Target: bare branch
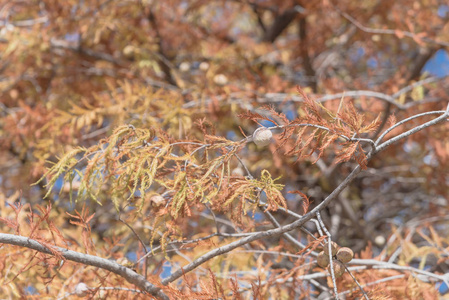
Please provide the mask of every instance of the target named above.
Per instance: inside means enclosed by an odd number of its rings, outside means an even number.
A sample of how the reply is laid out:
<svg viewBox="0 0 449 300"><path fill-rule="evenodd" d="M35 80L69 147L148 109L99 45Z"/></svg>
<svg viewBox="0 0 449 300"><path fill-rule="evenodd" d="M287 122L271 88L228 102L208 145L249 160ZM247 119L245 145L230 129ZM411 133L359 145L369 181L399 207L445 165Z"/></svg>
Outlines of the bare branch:
<svg viewBox="0 0 449 300"><path fill-rule="evenodd" d="M410 120L410 119L418 117L423 115L434 114L439 114L443 113L440 117L409 130L399 135L392 138L378 146L375 152L376 153L377 153L383 150L390 145L412 134L420 131L430 126L435 125L441 122L445 121L449 114L449 112L440 111L438 112L430 112L422 114L417 115L407 119L402 122L403 123ZM387 132L381 136L376 143L377 145L380 141L382 137L383 138Z"/></svg>
<svg viewBox="0 0 449 300"><path fill-rule="evenodd" d="M417 39L427 43L435 44L446 47L449 47L449 42L439 41L429 38L421 36L418 34L407 31L388 29L379 29L367 27L362 24L354 18L348 14L335 7L338 12L345 18L349 21L359 29L367 33L380 34L392 35L397 36L402 35L410 38L414 40Z"/></svg>
<svg viewBox="0 0 449 300"><path fill-rule="evenodd" d="M68 260L110 271L126 279L129 283L134 284L143 290L160 299L169 300L169 298L162 290L146 280L143 276L124 266L110 260L95 256L81 253L55 246L54 249L60 252L63 257ZM26 237L9 234L0 233L0 242L6 244L29 248L46 254L53 255L49 249L38 242L32 239Z"/></svg>
<svg viewBox="0 0 449 300"><path fill-rule="evenodd" d="M215 257L229 252L234 249L259 239L275 236L282 234L297 228L303 225L313 217L315 216L316 212L327 206L332 200L336 198L341 191L352 182L362 169L358 165L335 190L322 202L311 211L303 216L301 219L287 225L277 228L254 234L213 250L196 259L196 260L173 273L168 277L162 280L162 284L166 285L181 277L184 274L191 271L207 261Z"/></svg>

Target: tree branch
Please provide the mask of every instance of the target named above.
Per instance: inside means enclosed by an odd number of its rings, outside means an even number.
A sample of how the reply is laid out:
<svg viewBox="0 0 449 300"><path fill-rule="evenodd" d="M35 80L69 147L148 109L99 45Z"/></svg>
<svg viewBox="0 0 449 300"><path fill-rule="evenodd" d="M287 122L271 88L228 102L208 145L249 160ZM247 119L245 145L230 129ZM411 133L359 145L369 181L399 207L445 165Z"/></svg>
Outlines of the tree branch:
<svg viewBox="0 0 449 300"><path fill-rule="evenodd" d="M418 33L418 34L407 31L388 29L380 29L367 27L362 24L354 18L348 14L342 11L338 8L334 6L339 13L345 18L359 29L367 33L379 34L392 35L399 37L402 35L412 39L415 41L419 40L427 43L434 44L446 47L449 47L449 42L440 41L433 39L429 38Z"/></svg>
<svg viewBox="0 0 449 300"><path fill-rule="evenodd" d="M307 25L306 16L301 16L298 23L299 39L299 55L301 56L304 69L307 77L312 79L309 83L314 93L316 93L318 84L315 70L314 70L311 59L309 53L309 46L310 48L309 41L307 34Z"/></svg>
<svg viewBox="0 0 449 300"><path fill-rule="evenodd" d="M288 232L301 226L314 217L318 212L324 208L334 199L340 194L340 192L350 184L362 170L358 164L351 173L335 188L333 192L329 195L318 205L312 210L301 218L294 222L284 226L262 232L259 232L247 237L242 238L227 245L220 247L208 252L191 263L173 273L168 277L162 280L162 284L166 285L182 276L186 273L191 271L214 257L227 253L238 247L242 246L253 241L268 237L276 236ZM449 114L449 104L445 113L441 116L433 120L414 128L387 141L382 144L373 151L374 149L368 153L367 158L369 159L373 157L373 155L383 150L388 146L397 141L432 125L434 125L445 120Z"/></svg>
<svg viewBox="0 0 449 300"><path fill-rule="evenodd" d="M159 54L158 61L158 63L161 69L165 76L165 78L169 84L178 87L178 85L172 74L172 73L169 60L165 53L162 41L163 40L157 23L156 18L151 8L148 11L147 18L152 27L156 34L157 40L158 49L157 53Z"/></svg>
<svg viewBox="0 0 449 300"><path fill-rule="evenodd" d="M293 8L293 9L286 10L285 12L277 16L272 24L265 33L262 40L265 42L268 42L273 43L276 39L282 32L285 28L287 28L290 24L295 18L297 14L297 10Z"/></svg>
<svg viewBox="0 0 449 300"><path fill-rule="evenodd" d="M208 252L191 263L173 273L168 277L162 280L162 284L166 285L170 283L196 268L202 264L217 256L227 253L234 249L249 243L260 239L279 235L300 227L315 216L316 212L327 206L332 200L336 198L341 191L352 182L355 178L362 170L358 165L335 190L323 201L311 211L303 216L301 219L287 225L274 229L268 230L264 232L259 232L255 234L238 240L231 243Z"/></svg>
<svg viewBox="0 0 449 300"><path fill-rule="evenodd" d="M169 300L169 298L162 290L146 280L143 276L124 266L110 260L95 256L81 253L55 246L54 249L58 251L65 259L79 263L96 267L110 271L122 277L130 283L135 285L157 298L165 300ZM0 233L0 243L14 245L31 249L54 256L48 247L44 246L35 240L26 237L10 234Z"/></svg>
<svg viewBox="0 0 449 300"><path fill-rule="evenodd" d="M435 119L418 126L388 140L377 147L376 148L375 153L377 153L383 150L390 145L412 134L422 130L428 127L439 123L443 121L445 121L449 114L449 105L448 108L444 113L443 111L439 112L430 112L426 114L435 113L443 113L441 116ZM420 116L424 115L423 114L419 114L421 115L414 116L403 121L402 122L401 124L413 118ZM384 137L386 133L385 133L378 139L379 140L375 143L378 144L383 137ZM392 129L387 129L387 133L390 130ZM396 124L395 126L392 127L396 127Z"/></svg>

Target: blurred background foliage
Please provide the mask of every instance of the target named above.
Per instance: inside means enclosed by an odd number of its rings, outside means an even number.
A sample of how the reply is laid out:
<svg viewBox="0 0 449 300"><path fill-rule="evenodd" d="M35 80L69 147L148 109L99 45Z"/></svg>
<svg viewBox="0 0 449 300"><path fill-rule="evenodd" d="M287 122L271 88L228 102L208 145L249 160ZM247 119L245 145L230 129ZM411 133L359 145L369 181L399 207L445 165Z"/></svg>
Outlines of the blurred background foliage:
<svg viewBox="0 0 449 300"><path fill-rule="evenodd" d="M248 111L261 113L260 107L268 103L291 120L301 114L302 99L295 88L299 86L330 110L337 111L342 97L352 102L370 123L381 113L382 123L378 131L368 137L374 139L387 127L390 114L399 120L421 112L445 109L449 99L449 7L445 1L433 0L419 1L399 0L341 1L259 0L237 1L175 0L157 1L75 0L29 1L12 0L0 4L0 192L3 198L33 204L45 204L45 182L32 186L54 162L78 146L89 147L111 135L114 129L127 124L163 132L175 139L201 139L203 133L194 122L204 118L213 125L215 134L236 141L250 135L258 125L237 116ZM335 240L359 253L369 245L373 256L390 254L409 242L415 247L431 244L425 237L432 235L430 240L441 239L437 252L402 252L399 256L401 263L420 265L422 257L430 256L421 266L433 271L447 273L448 267L440 251L448 248L449 144L448 124L429 128L390 147L372 160L365 171L322 214ZM345 177L356 163L333 164L336 149L327 150L316 165L308 161L295 162L295 157L287 157L272 143L267 151L249 143L239 155L257 178L265 168L285 186L284 193L290 210L302 213L300 197L286 192L299 189L311 199L311 209L325 198ZM143 251L126 226L119 222L113 204L98 206L95 201L84 202L96 216L91 222L93 238L97 248L109 246L102 239L116 239L113 256L125 256L134 261ZM50 196L62 227L72 228L63 221L65 211L81 210L81 204L71 204L69 198L70 188L59 180ZM214 226L214 218L207 209L199 209L181 226L184 233L195 232L190 238L210 233ZM152 203L146 203L140 216L127 212L123 215L150 242ZM258 257L248 252L214 265L215 271L225 273L247 261L249 271L254 264L247 260ZM297 251L278 237L254 244L247 249L280 247L279 251ZM261 212L246 216L248 222L264 228L266 220ZM166 267L163 256L157 256L151 266L154 274L163 273ZM403 132L424 122L420 118L398 128L392 134ZM180 254L171 251L172 265L185 263ZM234 174L245 175L236 160L231 167ZM202 251L203 245L187 253L192 258ZM281 225L294 221L289 216L278 219ZM298 231L291 234L306 243L307 238ZM225 215L219 215L225 227L230 222ZM11 213L9 207L1 207L2 215ZM257 261L260 268L269 262ZM74 240L80 233L73 232Z"/></svg>

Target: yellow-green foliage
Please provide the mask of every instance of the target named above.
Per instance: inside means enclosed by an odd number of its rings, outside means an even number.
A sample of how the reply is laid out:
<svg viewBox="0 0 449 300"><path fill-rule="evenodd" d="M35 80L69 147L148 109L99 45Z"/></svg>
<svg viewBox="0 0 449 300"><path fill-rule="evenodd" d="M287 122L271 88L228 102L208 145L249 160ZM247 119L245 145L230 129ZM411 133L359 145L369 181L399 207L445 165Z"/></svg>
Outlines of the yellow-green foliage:
<svg viewBox="0 0 449 300"><path fill-rule="evenodd" d="M267 210L276 210L278 206L282 206L283 208L287 208L287 204L285 199L281 192L284 187L285 186L281 184L277 184L274 182L280 178L272 179L271 174L267 170L263 170L261 174L261 178L252 180L254 187L258 188L266 193L268 205Z"/></svg>
<svg viewBox="0 0 449 300"><path fill-rule="evenodd" d="M208 143L176 141L163 134L156 137L156 130L136 128L131 125L124 125L115 129L109 137L89 148L76 148L68 153L46 173L48 191L47 196L54 187L57 179L64 174L64 181L70 184L70 194L77 192L76 201L93 200L100 204L111 201L118 213L134 199L141 198L138 205L139 211L148 199L147 195L151 195L155 190L171 195L163 211L154 216L153 229L151 236L151 244L158 235L163 251L172 235L168 233L178 232L179 216L189 216L196 205L209 204L215 209L230 214L231 218L242 221L235 212L240 211L244 213L251 209L255 210L259 204L258 199L261 192L265 192L267 201L267 210L275 210L280 206L286 208L286 202L281 192L283 185L276 183L267 170L263 170L260 178L249 179L230 175L230 165L238 150L245 145L246 141L234 142L221 137L206 136ZM80 181L76 191L71 188L76 180ZM239 207L233 211L232 207Z"/></svg>

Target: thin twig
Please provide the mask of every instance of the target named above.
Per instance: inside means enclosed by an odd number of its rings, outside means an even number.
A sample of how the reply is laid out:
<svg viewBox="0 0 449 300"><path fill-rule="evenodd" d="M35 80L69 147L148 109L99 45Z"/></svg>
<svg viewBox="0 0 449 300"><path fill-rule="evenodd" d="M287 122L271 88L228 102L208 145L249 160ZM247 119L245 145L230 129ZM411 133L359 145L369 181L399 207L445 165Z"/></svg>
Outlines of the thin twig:
<svg viewBox="0 0 449 300"><path fill-rule="evenodd" d="M427 114L436 113L443 113L441 116L435 119L409 130L390 139L378 146L375 152L376 153L382 151L387 147L392 144L402 139L422 130L430 126L435 125L441 122L445 121L449 114L448 110L444 111L446 112L439 111L441 112L430 112ZM424 114L419 114L422 115Z"/></svg>
<svg viewBox="0 0 449 300"><path fill-rule="evenodd" d="M354 18L353 17L334 6L337 11L345 18L358 28L363 31L368 33L379 34L393 35L398 37L401 35L408 37L414 40L414 41L419 40L423 41L423 42L435 44L446 47L449 47L449 42L438 41L424 36L420 36L420 34L417 34L407 31L388 29L379 29L366 27Z"/></svg>
<svg viewBox="0 0 449 300"><path fill-rule="evenodd" d="M279 223L270 212L265 209L264 210L264 205L260 206L259 207L259 208L264 214L271 223L276 227L282 227ZM306 247L306 246L300 242L298 241L292 236L288 233L284 233L283 235L287 240L301 249L307 248ZM247 175L250 179L254 179L253 175L251 173L240 157L236 154L234 154L234 155L239 161L242 166L243 166L247 173Z"/></svg>
<svg viewBox="0 0 449 300"><path fill-rule="evenodd" d="M344 265L345 268L347 272L352 278L357 285L366 300L369 300L369 298L367 294L366 293L363 288L357 280L353 275L352 273L346 265ZM341 293L340 294L341 296Z"/></svg>
<svg viewBox="0 0 449 300"><path fill-rule="evenodd" d="M143 248L145 252L144 258L145 257L146 257L149 252L148 251L145 244L141 238L140 237L138 233L125 221L121 219L120 215L119 213L118 220L124 224L133 232L134 236L136 236ZM147 276L147 261L145 261L144 270L145 278L149 278Z"/></svg>
<svg viewBox="0 0 449 300"><path fill-rule="evenodd" d="M376 140L375 145L377 146L386 135L393 130L399 126L414 119L424 116L436 114L441 114L446 112L444 111L434 111L430 112L427 112L415 115L400 121L393 125L389 128L384 131L380 137Z"/></svg>
<svg viewBox="0 0 449 300"><path fill-rule="evenodd" d="M379 280L362 285L361 287L366 287L370 286L375 285L393 280L398 279L405 277L404 273L400 275L396 275L384 278L383 278ZM340 292L340 295L344 296L344 295L352 293L358 289L359 289L358 287L347 291ZM331 298L327 298L323 300L331 300Z"/></svg>
<svg viewBox="0 0 449 300"><path fill-rule="evenodd" d="M336 300L339 300L338 290L337 287L334 269L333 264L332 242L330 233L327 229L324 223L321 218L321 215L319 211L316 212L317 219L323 231L326 233L328 242L327 247L328 245L328 251L330 267L330 272L332 280L334 293L335 297Z"/></svg>

